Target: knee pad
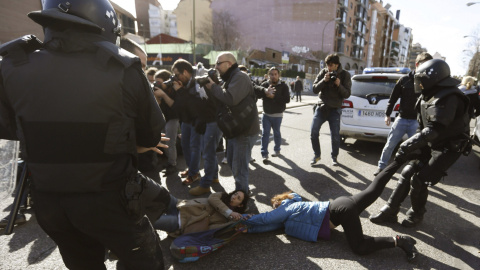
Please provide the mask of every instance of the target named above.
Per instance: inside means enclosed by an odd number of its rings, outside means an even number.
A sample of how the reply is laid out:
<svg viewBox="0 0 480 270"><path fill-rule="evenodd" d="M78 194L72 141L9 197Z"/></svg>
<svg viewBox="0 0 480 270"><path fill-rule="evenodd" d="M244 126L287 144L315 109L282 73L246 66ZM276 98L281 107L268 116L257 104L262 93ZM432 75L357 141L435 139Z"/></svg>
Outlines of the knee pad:
<svg viewBox="0 0 480 270"><path fill-rule="evenodd" d="M399 183L403 183L405 181L409 181L412 177L417 171L415 166L414 165L409 163L403 169L401 173L401 176L399 180Z"/></svg>

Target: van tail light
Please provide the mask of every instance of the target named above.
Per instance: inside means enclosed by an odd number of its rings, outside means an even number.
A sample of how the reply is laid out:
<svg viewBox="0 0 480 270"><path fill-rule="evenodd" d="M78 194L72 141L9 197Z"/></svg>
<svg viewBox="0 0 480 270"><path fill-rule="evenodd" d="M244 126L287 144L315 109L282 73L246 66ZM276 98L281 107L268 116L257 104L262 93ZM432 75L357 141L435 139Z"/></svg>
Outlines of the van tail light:
<svg viewBox="0 0 480 270"><path fill-rule="evenodd" d="M399 111L400 105L401 104L397 104L394 108L394 111Z"/></svg>
<svg viewBox="0 0 480 270"><path fill-rule="evenodd" d="M344 100L342 104L342 109L345 108L353 108L353 104L352 102L348 100Z"/></svg>

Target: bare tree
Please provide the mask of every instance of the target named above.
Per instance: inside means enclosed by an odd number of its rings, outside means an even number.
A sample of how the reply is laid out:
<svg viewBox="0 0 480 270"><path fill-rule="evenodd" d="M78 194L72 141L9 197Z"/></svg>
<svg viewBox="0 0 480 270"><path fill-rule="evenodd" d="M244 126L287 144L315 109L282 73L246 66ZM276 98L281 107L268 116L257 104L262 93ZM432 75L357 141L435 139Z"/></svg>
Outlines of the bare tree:
<svg viewBox="0 0 480 270"><path fill-rule="evenodd" d="M233 16L229 12L225 11L218 12L213 12L211 21L207 17L202 24L197 32L197 36L202 39L210 41L213 45L215 50L238 50L241 46L238 29L237 22Z"/></svg>
<svg viewBox="0 0 480 270"><path fill-rule="evenodd" d="M468 49L463 50L464 54L464 62L468 62L468 68L466 76L467 75L477 77L479 76L480 68L480 28L477 28L472 34L473 35L463 36L470 39L470 41L468 44Z"/></svg>

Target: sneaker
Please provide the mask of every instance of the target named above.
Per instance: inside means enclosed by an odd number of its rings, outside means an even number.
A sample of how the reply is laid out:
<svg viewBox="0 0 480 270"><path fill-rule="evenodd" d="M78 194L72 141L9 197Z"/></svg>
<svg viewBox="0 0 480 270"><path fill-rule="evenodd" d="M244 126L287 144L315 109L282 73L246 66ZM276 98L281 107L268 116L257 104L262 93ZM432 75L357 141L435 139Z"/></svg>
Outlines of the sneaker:
<svg viewBox="0 0 480 270"><path fill-rule="evenodd" d="M397 235L395 238L396 247L403 249L407 256L407 260L411 261L417 257L418 253L418 252L414 245L416 244L416 240L408 236L401 236Z"/></svg>
<svg viewBox="0 0 480 270"><path fill-rule="evenodd" d="M221 162L223 164L227 164L228 162L226 157L224 157Z"/></svg>
<svg viewBox="0 0 480 270"><path fill-rule="evenodd" d="M253 163L257 160L251 157L250 159L250 163Z"/></svg>
<svg viewBox="0 0 480 270"><path fill-rule="evenodd" d="M192 196L197 196L205 194L205 193L209 193L210 192L210 188L205 188L198 186L194 188L192 188L189 190L189 194L194 195Z"/></svg>
<svg viewBox="0 0 480 270"><path fill-rule="evenodd" d="M333 158L332 159L332 165L334 166L338 166L337 158L335 157Z"/></svg>
<svg viewBox="0 0 480 270"><path fill-rule="evenodd" d="M168 165L165 171L166 176L167 175L170 175L178 172L177 168L175 167L177 166L172 165Z"/></svg>
<svg viewBox="0 0 480 270"><path fill-rule="evenodd" d="M18 213L15 220L14 225L21 225L26 223L26 218L25 214L21 213ZM0 220L0 229L1 229L5 228L8 224L8 223L10 216L10 215Z"/></svg>
<svg viewBox="0 0 480 270"><path fill-rule="evenodd" d="M266 156L262 156L263 162L265 164L269 163L268 162L268 155Z"/></svg>
<svg viewBox="0 0 480 270"><path fill-rule="evenodd" d="M312 165L316 164L317 162L321 160L321 157L319 156L314 156L311 162L309 163Z"/></svg>
<svg viewBox="0 0 480 270"><path fill-rule="evenodd" d="M220 183L219 178L214 178L212 181L212 183Z"/></svg>
<svg viewBox="0 0 480 270"><path fill-rule="evenodd" d="M273 155L272 153L272 157L276 157L280 156L280 151L275 151L275 152Z"/></svg>
<svg viewBox="0 0 480 270"><path fill-rule="evenodd" d="M376 176L384 169L379 168L372 174L375 176Z"/></svg>

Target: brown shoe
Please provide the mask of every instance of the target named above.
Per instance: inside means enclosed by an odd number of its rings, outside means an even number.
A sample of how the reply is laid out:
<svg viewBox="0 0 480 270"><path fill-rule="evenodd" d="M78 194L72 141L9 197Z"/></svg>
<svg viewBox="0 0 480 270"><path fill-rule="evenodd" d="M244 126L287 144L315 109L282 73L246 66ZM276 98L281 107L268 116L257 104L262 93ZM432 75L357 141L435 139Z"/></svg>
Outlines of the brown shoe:
<svg viewBox="0 0 480 270"><path fill-rule="evenodd" d="M201 176L200 173L198 173L192 176L187 176L187 178L186 179L182 181L182 184L186 185L190 185L194 182L200 180Z"/></svg>
<svg viewBox="0 0 480 270"><path fill-rule="evenodd" d="M205 188L198 186L194 188L192 188L189 190L189 194L193 195L194 196L198 196L203 194L208 193L210 192L210 188Z"/></svg>
<svg viewBox="0 0 480 270"><path fill-rule="evenodd" d="M212 183L219 183L220 182L218 178L216 178L212 180Z"/></svg>
<svg viewBox="0 0 480 270"><path fill-rule="evenodd" d="M188 169L186 169L186 170L181 172L180 175L181 178L186 178L188 175Z"/></svg>

